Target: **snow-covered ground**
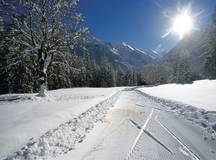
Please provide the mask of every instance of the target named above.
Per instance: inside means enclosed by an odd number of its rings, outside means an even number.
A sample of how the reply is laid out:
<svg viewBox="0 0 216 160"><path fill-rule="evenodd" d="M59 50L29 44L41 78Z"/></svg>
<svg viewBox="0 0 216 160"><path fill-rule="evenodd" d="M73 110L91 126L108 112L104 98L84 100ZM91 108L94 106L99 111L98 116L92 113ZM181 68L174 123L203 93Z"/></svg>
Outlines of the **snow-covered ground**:
<svg viewBox="0 0 216 160"><path fill-rule="evenodd" d="M169 160L174 159L178 160L183 159L192 159L196 160L201 159L207 160L214 159L216 151L216 111L206 111L189 105L152 96L145 93L143 89L129 88L76 88L72 89L62 89L48 92L48 98L40 98L32 94L26 94L0 95L0 159L9 160L34 160L58 160L56 159L69 160L74 159L78 160L101 159L106 160L113 159L141 160L139 159L164 159Z"/></svg>
<svg viewBox="0 0 216 160"><path fill-rule="evenodd" d="M156 99L151 98L136 90L124 90L112 108L108 112L103 123L97 123L96 127L89 133L82 143L77 144L74 149L51 160L73 160L71 159L80 160L144 160L142 159L151 160L196 160L215 160L216 144L214 140L210 139L204 139L202 130L198 127L174 114L170 111L168 111L168 106L166 107Z"/></svg>
<svg viewBox="0 0 216 160"><path fill-rule="evenodd" d="M180 85L182 84L169 84L152 87L137 88L147 97L158 103L162 104L168 111L174 113L177 117L181 117L191 122L206 131L207 134L205 136L209 134L206 138L211 137L211 139L216 139L216 84L216 80L200 80L195 82L191 84Z"/></svg>
<svg viewBox="0 0 216 160"><path fill-rule="evenodd" d="M168 84L152 87L145 87L138 90L140 90L150 95L155 96L160 98L164 98L170 100L172 100L191 105L197 107L202 108L209 111L216 111L216 80L201 80L199 81L195 81L191 84L183 84L185 85L177 84Z"/></svg>
<svg viewBox="0 0 216 160"><path fill-rule="evenodd" d="M123 88L75 88L73 89L62 89L48 92L48 97L44 99L35 96L35 94L15 94L1 95L0 98L0 159L9 155L16 151L25 146L28 141L34 141L46 133L51 130L56 129L56 134L60 134L56 128L63 127L60 129L68 129L68 127L58 125L63 124L79 116L78 120L83 120L83 116L84 117L90 118L83 113L87 112L89 116L92 110L98 116L100 112L104 112L106 110L102 109L100 111L100 106L95 107L97 108L92 108L101 102L107 99L122 89ZM97 121L99 118L91 114L93 120ZM47 146L44 146L45 142L43 142L42 148ZM20 154L25 154L23 153L17 153ZM47 149L42 149L45 151Z"/></svg>

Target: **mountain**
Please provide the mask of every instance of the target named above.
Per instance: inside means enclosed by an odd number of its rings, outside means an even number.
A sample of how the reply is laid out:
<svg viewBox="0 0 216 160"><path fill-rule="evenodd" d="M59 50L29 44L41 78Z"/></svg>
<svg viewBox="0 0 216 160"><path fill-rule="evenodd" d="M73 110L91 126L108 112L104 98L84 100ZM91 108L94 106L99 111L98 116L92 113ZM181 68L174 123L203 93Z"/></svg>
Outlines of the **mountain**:
<svg viewBox="0 0 216 160"><path fill-rule="evenodd" d="M123 42L121 43L123 44L114 44L107 42L102 41L97 39L89 34L88 35L84 35L86 36L85 41L81 42L82 46L85 46L83 47L77 47L75 50L75 54L76 52L78 56L85 56L87 53L91 59L98 64L100 64L101 59L105 56L107 59L109 63L113 65L113 67L118 68L127 69L130 65L133 69L137 70L141 70L142 69L144 65L148 64L157 63L162 57L156 52L152 50L147 51L143 51Z"/></svg>
<svg viewBox="0 0 216 160"><path fill-rule="evenodd" d="M123 43L115 46L115 48L119 54L124 63L126 63L130 65L135 69L138 70L142 69L144 65L149 64L156 63L160 60L161 56L157 53L152 51L143 51L127 44L124 41Z"/></svg>
<svg viewBox="0 0 216 160"><path fill-rule="evenodd" d="M185 56L186 55L188 57L189 63L191 70L195 72L199 72L202 68L205 56L204 51L205 46L208 38L208 31L207 29L203 30L193 32L190 36L186 36L172 49L166 54L163 57L163 61L171 63L175 63L181 56Z"/></svg>
<svg viewBox="0 0 216 160"><path fill-rule="evenodd" d="M82 56L88 55L95 63L100 65L101 59L105 56L110 64L112 64L114 68L120 68L125 69L130 66L134 69L138 71L142 69L144 65L149 64L156 64L162 62L168 63L175 64L181 56L188 56L189 63L191 70L195 72L199 72L202 68L205 56L204 53L204 48L206 44L208 36L208 29L204 29L199 31L194 31L190 36L186 36L181 40L180 40L178 44L164 55L153 50L146 50L144 51L139 49L124 42L120 44L114 44L107 42L102 41L94 37L90 34L85 34L85 40L79 43L85 47L77 47L75 52L79 56L84 57Z"/></svg>

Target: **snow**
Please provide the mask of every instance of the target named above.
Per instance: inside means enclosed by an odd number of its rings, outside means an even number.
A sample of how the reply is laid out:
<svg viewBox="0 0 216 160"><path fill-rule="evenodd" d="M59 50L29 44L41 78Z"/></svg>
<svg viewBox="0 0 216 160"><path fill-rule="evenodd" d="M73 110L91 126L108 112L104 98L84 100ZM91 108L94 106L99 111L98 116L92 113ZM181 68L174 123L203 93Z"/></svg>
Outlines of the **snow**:
<svg viewBox="0 0 216 160"><path fill-rule="evenodd" d="M132 50L136 50L134 48L124 42L122 42L123 46L127 47Z"/></svg>
<svg viewBox="0 0 216 160"><path fill-rule="evenodd" d="M43 151L51 151L46 144L51 142L55 144L61 144L59 141L66 144L66 140L64 138L69 136L67 130L75 126L73 122L67 122L76 118L81 123L75 123L83 126L76 130L75 135L80 136L80 138L75 137L77 141L83 137L80 135L85 135L86 125L93 125L93 121L97 121L102 118L110 103L106 100L123 88L75 88L73 89L62 89L48 92L48 97L44 98L36 97L35 94L9 94L0 96L0 159L9 155L28 144L24 151L20 150L17 154L21 155L25 155L26 152L31 153L43 155L50 155L47 153L40 153ZM63 151L56 147L58 151L54 149L55 153ZM49 132L50 130L54 131L51 137ZM75 141L67 144L70 145L74 145ZM51 141L49 137L53 138Z"/></svg>
<svg viewBox="0 0 216 160"><path fill-rule="evenodd" d="M147 55L146 52L142 51L141 49L135 48L135 49L145 55Z"/></svg>
<svg viewBox="0 0 216 160"><path fill-rule="evenodd" d="M153 50L151 50L154 54L159 55L160 55L157 51Z"/></svg>
<svg viewBox="0 0 216 160"><path fill-rule="evenodd" d="M141 102L145 101L141 95L135 95L130 92L123 92L114 105L114 107L110 109L103 123L98 123L94 129L88 135L84 141L76 146L76 148L68 153L54 159L55 160L61 159L62 160L69 160L73 159L77 160L86 159L95 159L102 160L119 159L123 160L127 155L133 143L135 138L136 138L140 131L137 129L130 123L129 118L133 119L133 120L142 124L146 121L146 117L139 113L144 108L136 107L135 106L134 102ZM147 115L149 111L145 111Z"/></svg>
<svg viewBox="0 0 216 160"><path fill-rule="evenodd" d="M195 81L191 84L183 84L185 85L177 84L168 84L152 87L145 87L138 90L140 90L150 95L155 96L160 98L164 98L170 100L176 101L194 106L200 108L210 111L216 111L216 104L215 106L216 98L216 80L201 80L199 81Z"/></svg>
<svg viewBox="0 0 216 160"><path fill-rule="evenodd" d="M195 125L200 127L205 133L206 138L209 138L213 140L216 139L216 108L215 104L216 94L216 80L201 80L199 81L195 81L194 83L190 84L181 85L177 84L170 84L162 85L154 87L147 87L137 89L147 97L160 104L166 108L166 111L173 113L176 117L180 117L186 120L191 122Z"/></svg>
<svg viewBox="0 0 216 160"><path fill-rule="evenodd" d="M210 149L215 150L215 142L213 141L202 138L202 133L192 124L175 117L174 114L166 111L162 103L156 99L147 96L141 92L133 89L123 91L114 105L109 111L102 123L97 123L96 125L81 143L77 144L76 147L68 152L57 157L53 157L52 160L69 160L73 159L78 160L88 160L93 159L98 160L123 159L127 160L148 159L161 159L161 157L166 160L175 159L179 160L186 159L214 159L215 155L211 153ZM175 106L175 102L171 104ZM212 144L208 143L211 141Z"/></svg>
<svg viewBox="0 0 216 160"><path fill-rule="evenodd" d="M128 156L133 158L136 154L131 151L148 156L156 155L155 150L160 142L162 151L165 140L179 149L180 145L176 146L175 138L171 139L159 128L158 130L159 123L156 123L156 119L167 125L174 125L181 130L182 126L178 126L177 122L183 125L183 122L190 121L189 126L199 126L196 128L201 128L205 139L203 143L216 139L216 113L213 106L213 102L215 97L215 91L216 80L204 80L200 81L196 81L192 84L182 85L170 84L153 87L135 88L85 88L61 89L47 92L48 96L44 98L34 96L37 94L8 94L0 96L0 159L8 158L6 160L17 159L15 160L28 159L50 159L54 158L61 159L89 159L93 158L98 159L123 159ZM148 124L144 134L139 136L141 126ZM179 95L180 99L173 98L174 94ZM196 140L202 137L200 133ZM138 135L139 141L134 141ZM134 126L135 122L140 127ZM183 154L182 150L177 154ZM207 104L206 100L212 102ZM166 153L168 157L171 154ZM201 104L196 101L200 100ZM136 145L135 149L132 144ZM182 117L184 121L180 121ZM151 116L151 110L153 115Z"/></svg>
<svg viewBox="0 0 216 160"><path fill-rule="evenodd" d="M119 55L118 50L114 48L112 48L111 51L112 52L117 55Z"/></svg>
<svg viewBox="0 0 216 160"><path fill-rule="evenodd" d="M154 50L150 50L149 55L151 58L155 59L161 57L161 55L157 52Z"/></svg>

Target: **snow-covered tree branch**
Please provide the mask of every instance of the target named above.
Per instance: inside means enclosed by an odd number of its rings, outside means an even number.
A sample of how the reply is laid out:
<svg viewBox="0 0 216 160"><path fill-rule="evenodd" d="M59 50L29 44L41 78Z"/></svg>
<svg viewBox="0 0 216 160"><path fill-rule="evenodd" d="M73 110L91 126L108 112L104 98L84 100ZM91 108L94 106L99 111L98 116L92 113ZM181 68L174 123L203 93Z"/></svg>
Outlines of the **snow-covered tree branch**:
<svg viewBox="0 0 216 160"><path fill-rule="evenodd" d="M10 45L10 49L16 52L17 49L21 50L25 56L30 56L35 55L37 58L37 62L38 72L37 70L38 78L38 82L40 87L39 96L45 96L46 89L47 85L47 71L49 67L52 63L53 57L61 52L65 52L72 46L76 44L82 33L86 31L82 24L83 19L82 15L77 12L75 7L79 0L38 0L34 1L30 0L8 1L6 0L1 2L1 11L5 11L5 14L9 15L9 18L11 22L10 29L10 35L9 33L6 39ZM4 10L10 8L8 13Z"/></svg>

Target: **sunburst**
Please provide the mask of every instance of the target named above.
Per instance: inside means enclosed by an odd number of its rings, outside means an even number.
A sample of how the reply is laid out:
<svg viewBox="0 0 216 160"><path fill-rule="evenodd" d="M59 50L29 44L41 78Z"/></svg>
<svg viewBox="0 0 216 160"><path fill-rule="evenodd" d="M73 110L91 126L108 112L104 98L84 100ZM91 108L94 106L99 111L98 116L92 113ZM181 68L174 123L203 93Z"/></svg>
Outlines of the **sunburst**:
<svg viewBox="0 0 216 160"><path fill-rule="evenodd" d="M167 32L161 37L164 38L171 34L176 34L181 39L186 35L190 33L194 30L196 30L198 29L195 25L196 20L199 15L203 13L201 12L193 14L192 13L191 5L187 5L187 6L180 8L177 9L177 14L174 15L176 16L169 16L169 17L171 21L171 25Z"/></svg>

